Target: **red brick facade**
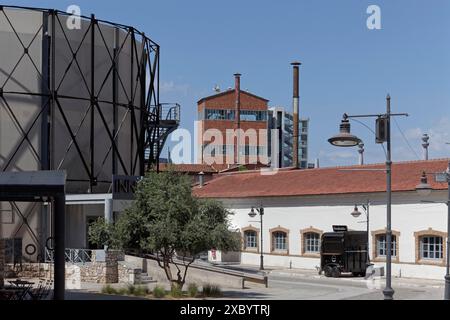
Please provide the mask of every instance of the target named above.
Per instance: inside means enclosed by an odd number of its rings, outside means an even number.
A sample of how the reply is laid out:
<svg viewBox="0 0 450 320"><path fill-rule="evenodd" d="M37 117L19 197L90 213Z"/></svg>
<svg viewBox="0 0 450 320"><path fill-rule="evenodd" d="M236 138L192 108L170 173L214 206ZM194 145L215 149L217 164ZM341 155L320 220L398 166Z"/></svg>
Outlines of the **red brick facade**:
<svg viewBox="0 0 450 320"><path fill-rule="evenodd" d="M257 96L239 88L235 88L204 98L198 101L198 106L199 122L198 133L199 159L201 163L213 164L218 162L230 164L241 164L267 162L266 158L257 155L267 150L267 131L268 125L267 120L268 100ZM253 147L254 155L245 155L240 159L235 158L230 151L236 153L237 135L233 136L236 128L243 130L245 136L240 138L245 140L245 145ZM219 119L205 119L206 110L227 110L234 115L231 120ZM242 115L243 111L255 111L265 113L265 120L258 120L246 121ZM209 152L203 153L203 146L208 144L220 146L225 146L219 149L225 148L225 154L221 152L213 157L208 157ZM216 138L209 137L204 135L210 129L215 129L219 131L222 137L222 141L216 141ZM237 106L237 91L239 94L239 109ZM237 118L238 109L241 115L239 122ZM247 134L256 136L251 140ZM228 131L228 139L227 138L227 129Z"/></svg>

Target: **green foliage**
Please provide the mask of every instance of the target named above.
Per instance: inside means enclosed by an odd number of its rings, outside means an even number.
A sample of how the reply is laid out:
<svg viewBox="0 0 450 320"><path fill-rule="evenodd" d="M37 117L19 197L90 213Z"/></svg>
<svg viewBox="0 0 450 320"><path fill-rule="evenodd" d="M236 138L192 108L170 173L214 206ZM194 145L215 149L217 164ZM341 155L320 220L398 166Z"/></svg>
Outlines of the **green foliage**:
<svg viewBox="0 0 450 320"><path fill-rule="evenodd" d="M203 287L202 294L203 292L203 296L208 297L220 297L222 296L222 292L220 286L211 284L205 284Z"/></svg>
<svg viewBox="0 0 450 320"><path fill-rule="evenodd" d="M147 288L144 286L140 286L128 285L127 290L127 294L137 296L145 296L147 293Z"/></svg>
<svg viewBox="0 0 450 320"><path fill-rule="evenodd" d="M198 293L198 288L197 284L193 283L190 283L188 286L187 292L188 290L188 295L191 297L196 297Z"/></svg>
<svg viewBox="0 0 450 320"><path fill-rule="evenodd" d="M116 294L119 292L116 289L109 285L105 285L107 286L103 286L101 290L101 293L106 294Z"/></svg>
<svg viewBox="0 0 450 320"><path fill-rule="evenodd" d="M175 298L179 298L183 296L183 293L181 288L178 284L174 283L171 287L170 295Z"/></svg>
<svg viewBox="0 0 450 320"><path fill-rule="evenodd" d="M156 298L164 298L166 294L166 293L165 289L159 286L155 286L153 290L153 296Z"/></svg>
<svg viewBox="0 0 450 320"><path fill-rule="evenodd" d="M187 258L188 263L193 262L192 258L202 252L214 248L224 251L240 250L240 240L236 233L229 230L228 212L219 201L199 199L192 195L191 180L188 176L169 171L160 173L150 172L138 184L133 205L120 215L118 221L113 225L106 225L104 220L99 220L89 229L89 240L99 245L106 245L115 249L132 249L142 252L156 253L164 262L163 267L168 275L168 280L177 282L182 290L187 269L177 273L177 279L173 280L169 262L175 253L179 256Z"/></svg>

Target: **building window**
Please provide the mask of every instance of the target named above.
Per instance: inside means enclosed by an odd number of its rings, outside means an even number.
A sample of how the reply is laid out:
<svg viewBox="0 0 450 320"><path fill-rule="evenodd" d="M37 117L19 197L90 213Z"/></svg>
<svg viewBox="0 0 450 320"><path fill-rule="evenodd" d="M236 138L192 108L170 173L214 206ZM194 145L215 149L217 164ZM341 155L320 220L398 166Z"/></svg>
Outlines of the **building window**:
<svg viewBox="0 0 450 320"><path fill-rule="evenodd" d="M320 253L320 234L313 232L309 232L304 234L304 253L311 253L315 254Z"/></svg>
<svg viewBox="0 0 450 320"><path fill-rule="evenodd" d="M385 258L387 255L387 241L386 234L378 234L380 235L376 235L376 256ZM397 257L397 244L396 246L397 239L395 235L392 235L391 240L391 252L393 257Z"/></svg>
<svg viewBox="0 0 450 320"><path fill-rule="evenodd" d="M241 110L240 113L240 120L243 121L267 121L267 111L259 111L245 110Z"/></svg>
<svg viewBox="0 0 450 320"><path fill-rule="evenodd" d="M277 231L279 232L275 232L272 234L273 246L273 250L276 251L283 251L287 250L287 235L285 232Z"/></svg>
<svg viewBox="0 0 450 320"><path fill-rule="evenodd" d="M373 261L378 262L385 261L387 254L387 246L386 229L376 230L371 232L372 237L371 248L371 252ZM400 232L398 231L392 230L391 244L392 262L399 263L399 250Z"/></svg>
<svg viewBox="0 0 450 320"><path fill-rule="evenodd" d="M323 231L318 229L316 229L311 226L310 227L302 230L300 230L301 242L301 254L303 255L316 257L320 254L321 238Z"/></svg>
<svg viewBox="0 0 450 320"><path fill-rule="evenodd" d="M439 236L421 236L420 239L420 259L436 260L440 260L443 259L443 238Z"/></svg>
<svg viewBox="0 0 450 320"><path fill-rule="evenodd" d="M253 230L249 230L244 232L244 249L256 249L257 247L257 232Z"/></svg>
<svg viewBox="0 0 450 320"><path fill-rule="evenodd" d="M416 251L415 260L417 264L445 265L446 243L445 241L448 233L434 230L430 228L427 230L420 231L414 233L416 246Z"/></svg>
<svg viewBox="0 0 450 320"><path fill-rule="evenodd" d="M204 119L207 120L234 120L235 118L235 111L230 109L205 109L205 114Z"/></svg>

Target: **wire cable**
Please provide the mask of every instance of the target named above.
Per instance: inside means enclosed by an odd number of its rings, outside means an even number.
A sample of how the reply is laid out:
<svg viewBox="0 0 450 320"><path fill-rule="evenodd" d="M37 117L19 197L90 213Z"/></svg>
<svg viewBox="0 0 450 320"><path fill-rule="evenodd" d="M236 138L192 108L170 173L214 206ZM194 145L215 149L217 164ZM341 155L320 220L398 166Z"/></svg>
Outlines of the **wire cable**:
<svg viewBox="0 0 450 320"><path fill-rule="evenodd" d="M354 118L350 118L348 119L356 122L362 125L368 129L370 131L376 136L376 132L371 128L363 122ZM385 156L386 157L387 157L387 153L385 148L384 145L385 144L381 144L381 146L384 152Z"/></svg>
<svg viewBox="0 0 450 320"><path fill-rule="evenodd" d="M395 117L391 117L393 118L395 123L403 138L408 146L413 152L416 156L418 160L421 160L420 156L418 154L411 145L407 139L405 135L399 125Z"/></svg>

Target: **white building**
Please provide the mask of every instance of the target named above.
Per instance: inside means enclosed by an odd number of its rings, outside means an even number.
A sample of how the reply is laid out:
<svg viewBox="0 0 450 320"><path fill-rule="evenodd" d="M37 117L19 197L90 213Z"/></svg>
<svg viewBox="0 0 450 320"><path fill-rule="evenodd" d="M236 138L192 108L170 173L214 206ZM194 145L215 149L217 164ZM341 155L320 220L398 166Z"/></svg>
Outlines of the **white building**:
<svg viewBox="0 0 450 320"><path fill-rule="evenodd" d="M260 253L260 237L262 233L264 262L266 266L315 269L319 265L320 235L324 232L332 231L332 225L346 225L353 230L366 230L364 210L358 219L351 215L355 205L370 202L370 230L369 249L371 261L378 265L384 266L386 249L385 240L386 212L386 176L384 171L342 171L343 167L300 170L284 169L273 175L262 174L258 171L222 174L217 178L194 190L199 197L215 198L220 200L235 214L230 217L234 228L240 229L243 241L241 259L242 264L259 265ZM393 276L443 279L445 272L447 229L447 206L443 203L423 203L421 198L415 190L423 171L430 172L441 172L447 169L448 160L432 160L428 161L402 162L393 164L392 197L393 262L392 267ZM447 183L435 183L432 177L428 178L433 190L426 200L447 201ZM249 218L250 208L264 206L263 229L261 233L259 217ZM384 164L359 166L356 168L384 168Z"/></svg>

